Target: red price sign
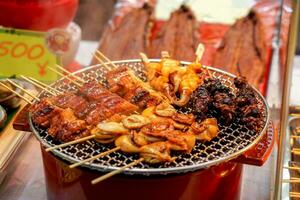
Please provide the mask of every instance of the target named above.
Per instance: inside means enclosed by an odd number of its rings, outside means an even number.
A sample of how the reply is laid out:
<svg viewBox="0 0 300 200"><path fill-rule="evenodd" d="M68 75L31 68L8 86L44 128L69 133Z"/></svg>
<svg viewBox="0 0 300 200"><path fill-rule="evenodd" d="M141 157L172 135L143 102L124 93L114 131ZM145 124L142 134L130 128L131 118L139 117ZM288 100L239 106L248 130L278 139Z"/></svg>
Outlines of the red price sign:
<svg viewBox="0 0 300 200"><path fill-rule="evenodd" d="M11 29L0 29L0 76L8 76L21 74L33 77L41 80L48 81L54 81L58 76L51 71L46 68L49 66L55 67L55 64L59 64L58 62L58 58L48 50L45 44L44 34L41 33L24 31Z"/></svg>

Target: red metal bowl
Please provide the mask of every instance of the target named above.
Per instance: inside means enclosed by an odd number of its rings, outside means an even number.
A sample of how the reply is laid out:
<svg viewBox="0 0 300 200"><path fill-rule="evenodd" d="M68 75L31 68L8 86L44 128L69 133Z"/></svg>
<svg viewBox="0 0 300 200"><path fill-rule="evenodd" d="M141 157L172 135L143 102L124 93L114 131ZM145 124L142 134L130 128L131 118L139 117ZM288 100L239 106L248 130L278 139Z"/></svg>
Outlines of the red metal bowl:
<svg viewBox="0 0 300 200"><path fill-rule="evenodd" d="M0 0L0 25L7 27L11 27L16 28L43 31L56 27L64 28L72 21L75 15L78 5L78 0Z"/></svg>

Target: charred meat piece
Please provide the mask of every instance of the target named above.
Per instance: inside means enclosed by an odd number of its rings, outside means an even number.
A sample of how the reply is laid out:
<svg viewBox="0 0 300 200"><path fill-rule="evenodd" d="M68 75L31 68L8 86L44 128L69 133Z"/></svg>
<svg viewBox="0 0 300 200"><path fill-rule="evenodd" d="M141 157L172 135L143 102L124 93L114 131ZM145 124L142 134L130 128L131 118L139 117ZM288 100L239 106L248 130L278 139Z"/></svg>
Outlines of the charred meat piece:
<svg viewBox="0 0 300 200"><path fill-rule="evenodd" d="M50 126L50 121L53 116L62 111L62 109L55 106L47 99L43 99L39 102L34 104L30 107L30 111L32 114L32 119L34 123L42 127L47 128Z"/></svg>
<svg viewBox="0 0 300 200"><path fill-rule="evenodd" d="M259 107L255 94L253 90L248 84L245 78L246 77L238 77L233 81L237 89L238 87L238 91L236 95L237 113L238 116L241 122L247 126L249 128L253 130L258 130L262 127L263 123L261 119L261 110Z"/></svg>
<svg viewBox="0 0 300 200"><path fill-rule="evenodd" d="M213 97L213 101L212 105L216 116L220 122L222 122L227 125L231 123L233 120L235 116L236 111L236 107L233 94L229 93L216 93Z"/></svg>
<svg viewBox="0 0 300 200"><path fill-rule="evenodd" d="M234 119L236 110L235 101L235 97L232 92L230 88L225 85L218 79L212 78L204 80L204 84L200 85L193 93L190 101L188 106L192 108L192 112L195 114L198 119L202 120L210 116L216 117L221 123L226 124L231 123Z"/></svg>
<svg viewBox="0 0 300 200"><path fill-rule="evenodd" d="M249 86L245 77L239 77L234 79L234 83L236 87L238 90L236 100L237 105L241 107L242 106L250 105L253 104L257 104L257 100L254 92L252 88Z"/></svg>
<svg viewBox="0 0 300 200"><path fill-rule="evenodd" d="M120 67L117 69L112 70L107 73L107 78L109 86L111 92L113 92L119 95L128 101L136 105L140 108L145 108L150 106L159 104L161 101L158 97L157 95L153 95L153 93L150 93L150 86L148 86L140 80L138 81L133 72L126 67L124 66L125 67Z"/></svg>
<svg viewBox="0 0 300 200"><path fill-rule="evenodd" d="M209 79L205 79L204 82L203 87L208 91L210 95L215 95L215 93L230 93L231 91L231 89L222 83L220 79L214 78L207 78Z"/></svg>
<svg viewBox="0 0 300 200"><path fill-rule="evenodd" d="M81 119L82 119L85 117L86 113L87 112L85 112L87 108L89 103L84 97L76 95L77 94L71 93L65 93L63 94L62 94L49 98L52 103L57 106L61 108L71 108L74 112L77 117Z"/></svg>
<svg viewBox="0 0 300 200"><path fill-rule="evenodd" d="M138 107L130 103L116 94L110 92L101 86L99 83L95 82L90 82L85 84L84 85L84 86L80 88L79 93L84 96L85 96L88 100L94 103L90 103L88 110L90 110L90 111L87 116L87 120L89 124L94 124L100 122L96 120L102 120L110 117L117 113L122 114L129 114L139 109L138 108Z"/></svg>
<svg viewBox="0 0 300 200"><path fill-rule="evenodd" d="M188 107L191 107L194 113L198 119L203 119L207 117L207 114L209 110L210 105L211 107L212 99L209 93L205 87L201 86L199 86L192 94L191 98L188 104Z"/></svg>
<svg viewBox="0 0 300 200"><path fill-rule="evenodd" d="M49 130L48 128L48 133L53 137L60 141L66 142L81 138L89 135L89 131L88 131L86 122L84 120L80 120L74 115L73 111L69 108L61 110L51 119L50 125L51 123Z"/></svg>

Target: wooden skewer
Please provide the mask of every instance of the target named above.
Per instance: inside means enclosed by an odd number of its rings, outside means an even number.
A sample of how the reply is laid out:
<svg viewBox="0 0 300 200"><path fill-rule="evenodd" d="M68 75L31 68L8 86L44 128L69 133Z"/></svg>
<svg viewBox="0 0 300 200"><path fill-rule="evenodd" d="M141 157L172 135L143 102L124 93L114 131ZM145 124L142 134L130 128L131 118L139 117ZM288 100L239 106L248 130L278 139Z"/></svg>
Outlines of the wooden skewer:
<svg viewBox="0 0 300 200"><path fill-rule="evenodd" d="M117 151L121 149L120 147L116 147L112 149L101 153L97 155L81 161L77 163L73 164L68 167L73 168L74 168L83 164L87 162L89 162L101 157L105 156L113 152Z"/></svg>
<svg viewBox="0 0 300 200"><path fill-rule="evenodd" d="M300 179L284 179L283 178L282 183L300 183Z"/></svg>
<svg viewBox="0 0 300 200"><path fill-rule="evenodd" d="M140 53L141 58L144 63L150 63L150 62L146 54L142 53Z"/></svg>
<svg viewBox="0 0 300 200"><path fill-rule="evenodd" d="M292 153L296 155L300 155L300 151L295 150L291 150L291 154Z"/></svg>
<svg viewBox="0 0 300 200"><path fill-rule="evenodd" d="M96 137L94 136L96 135L91 135L89 136L88 136L75 140L68 142L62 144L47 148L46 151L47 152L60 148L65 147L70 145L79 143L84 141L89 140Z"/></svg>
<svg viewBox="0 0 300 200"><path fill-rule="evenodd" d="M161 53L161 57L164 58L169 58L170 56L169 52L167 51L162 51Z"/></svg>
<svg viewBox="0 0 300 200"><path fill-rule="evenodd" d="M66 73L79 81L83 83L85 83L85 81L81 78L75 75L61 66L56 64L57 68L58 68Z"/></svg>
<svg viewBox="0 0 300 200"><path fill-rule="evenodd" d="M106 63L102 61L102 59L95 54L92 55L98 60L99 63L100 61L100 65L101 64L109 71L113 70L106 64Z"/></svg>
<svg viewBox="0 0 300 200"><path fill-rule="evenodd" d="M35 82L22 75L21 76L21 77L35 86L43 90L44 90L53 95L57 95L55 93L42 86Z"/></svg>
<svg viewBox="0 0 300 200"><path fill-rule="evenodd" d="M289 192L290 195L298 195L300 198L300 192Z"/></svg>
<svg viewBox="0 0 300 200"><path fill-rule="evenodd" d="M27 78L34 82L35 82L40 85L53 91L58 94L62 94L62 92L44 83L39 81L38 80L31 77L26 77ZM25 77L26 76L21 75L21 77Z"/></svg>
<svg viewBox="0 0 300 200"><path fill-rule="evenodd" d="M131 167L145 160L143 159L145 158L141 158L125 166L106 174L95 179L91 182L93 185L105 180L117 174L122 172L123 171L127 168Z"/></svg>
<svg viewBox="0 0 300 200"><path fill-rule="evenodd" d="M300 198L300 195L298 195L290 194L289 197L298 198Z"/></svg>
<svg viewBox="0 0 300 200"><path fill-rule="evenodd" d="M289 192L289 196L291 197L300 198L300 193L298 192Z"/></svg>
<svg viewBox="0 0 300 200"><path fill-rule="evenodd" d="M300 139L300 136L298 135L291 135L290 138L296 139Z"/></svg>
<svg viewBox="0 0 300 200"><path fill-rule="evenodd" d="M204 53L205 49L204 45L201 43L200 42L195 53L196 54L196 58L195 63L199 63L200 59L201 60Z"/></svg>
<svg viewBox="0 0 300 200"><path fill-rule="evenodd" d="M14 82L9 79L6 79L7 81L13 85L21 90L27 94L31 97L37 100L38 101L40 101L40 99L26 90Z"/></svg>
<svg viewBox="0 0 300 200"><path fill-rule="evenodd" d="M282 168L293 170L300 170L300 167L294 166L285 166Z"/></svg>
<svg viewBox="0 0 300 200"><path fill-rule="evenodd" d="M76 85L80 87L82 87L82 85L78 83L69 77L54 69L55 68L48 67L50 70L58 74L59 75L64 77Z"/></svg>
<svg viewBox="0 0 300 200"><path fill-rule="evenodd" d="M19 97L26 101L27 103L32 104L32 102L31 101L20 94L12 89L6 85L4 83L0 82L1 85L10 91L15 94Z"/></svg>
<svg viewBox="0 0 300 200"><path fill-rule="evenodd" d="M112 67L117 68L119 67L117 66L113 63L112 62L109 58L107 58L104 54L97 50L96 53L98 53L98 55L99 55L103 58L105 59L103 60L107 60L105 61L112 65Z"/></svg>

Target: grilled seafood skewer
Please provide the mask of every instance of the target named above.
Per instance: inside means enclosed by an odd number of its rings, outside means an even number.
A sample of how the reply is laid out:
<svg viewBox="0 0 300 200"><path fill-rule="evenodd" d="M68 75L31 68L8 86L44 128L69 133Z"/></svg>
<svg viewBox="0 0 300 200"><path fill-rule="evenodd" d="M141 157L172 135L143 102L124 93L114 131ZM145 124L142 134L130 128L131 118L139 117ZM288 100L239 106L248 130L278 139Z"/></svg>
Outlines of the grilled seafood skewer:
<svg viewBox="0 0 300 200"><path fill-rule="evenodd" d="M144 63L147 70L147 77L150 84L153 88L164 93L171 101L174 104L180 106L184 106L189 100L192 93L199 85L203 83L203 77L199 77L199 73L203 73L204 71L200 63L193 63L185 67L181 67L179 62L172 59L164 52L161 61L158 63L151 63L145 54L141 53L142 59ZM178 91L180 95L179 99L175 96Z"/></svg>

